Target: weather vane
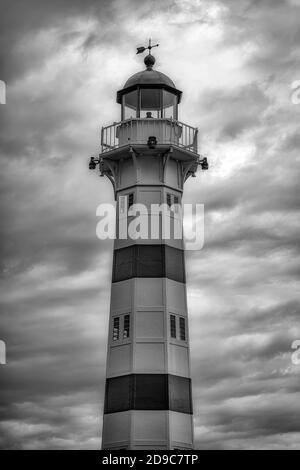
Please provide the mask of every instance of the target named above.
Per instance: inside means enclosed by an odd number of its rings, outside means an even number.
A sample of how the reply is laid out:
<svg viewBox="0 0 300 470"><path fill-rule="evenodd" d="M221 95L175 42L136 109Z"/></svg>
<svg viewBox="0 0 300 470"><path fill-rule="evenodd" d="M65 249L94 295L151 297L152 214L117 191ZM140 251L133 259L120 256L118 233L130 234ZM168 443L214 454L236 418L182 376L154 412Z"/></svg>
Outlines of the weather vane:
<svg viewBox="0 0 300 470"><path fill-rule="evenodd" d="M149 45L146 47L137 47L137 51L136 55L137 54L143 53L147 48L149 51L149 55L150 53L152 48L154 47L158 47L159 45L160 44L151 45L151 37L149 40Z"/></svg>

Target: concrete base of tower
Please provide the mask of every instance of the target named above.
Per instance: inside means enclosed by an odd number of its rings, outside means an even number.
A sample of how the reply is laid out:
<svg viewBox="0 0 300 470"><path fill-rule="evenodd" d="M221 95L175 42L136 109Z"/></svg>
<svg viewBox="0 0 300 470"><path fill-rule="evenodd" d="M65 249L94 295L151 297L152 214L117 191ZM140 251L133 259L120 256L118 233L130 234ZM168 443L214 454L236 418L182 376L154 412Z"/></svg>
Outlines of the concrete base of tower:
<svg viewBox="0 0 300 470"><path fill-rule="evenodd" d="M102 446L102 449L114 450L121 449L136 450L193 449L193 415L165 410L164 411L146 410L130 410L114 413L104 414Z"/></svg>

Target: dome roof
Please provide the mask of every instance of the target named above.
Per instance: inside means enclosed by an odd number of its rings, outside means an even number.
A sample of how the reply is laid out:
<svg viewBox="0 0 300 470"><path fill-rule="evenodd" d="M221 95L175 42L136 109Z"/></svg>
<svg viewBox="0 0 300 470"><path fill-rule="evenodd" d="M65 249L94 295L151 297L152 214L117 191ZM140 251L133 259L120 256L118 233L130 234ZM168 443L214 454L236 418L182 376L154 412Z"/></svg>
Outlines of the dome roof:
<svg viewBox="0 0 300 470"><path fill-rule="evenodd" d="M163 88L178 96L178 102L180 102L182 92L176 88L174 83L168 76L163 73L153 69L153 65L155 64L155 59L150 53L145 57L144 62L146 66L146 69L135 74L130 77L126 82L123 88L117 92L117 102L121 104L122 102L122 96L127 94L131 91L138 87L155 88Z"/></svg>
<svg viewBox="0 0 300 470"><path fill-rule="evenodd" d="M159 72L150 68L148 68L140 72L136 73L129 78L125 83L124 88L126 88L137 85L153 85L151 84L160 85L166 85L170 87L175 88L174 82L166 75L161 72Z"/></svg>

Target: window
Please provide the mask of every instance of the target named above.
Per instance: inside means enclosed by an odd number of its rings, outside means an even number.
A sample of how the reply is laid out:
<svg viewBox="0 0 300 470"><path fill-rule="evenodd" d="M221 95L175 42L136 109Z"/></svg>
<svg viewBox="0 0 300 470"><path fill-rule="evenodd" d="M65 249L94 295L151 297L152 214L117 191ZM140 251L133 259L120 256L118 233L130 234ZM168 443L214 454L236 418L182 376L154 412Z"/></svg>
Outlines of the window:
<svg viewBox="0 0 300 470"><path fill-rule="evenodd" d="M128 314L124 316L124 320L123 335L123 339L129 338L130 334L130 314L129 316Z"/></svg>
<svg viewBox="0 0 300 470"><path fill-rule="evenodd" d="M131 315L127 314L123 316L113 317L113 326L112 337L113 341L118 341L121 339L126 339L130 337L130 316ZM121 323L122 321L123 330L121 330Z"/></svg>
<svg viewBox="0 0 300 470"><path fill-rule="evenodd" d="M175 315L170 315L170 330L171 338L176 338L176 319Z"/></svg>
<svg viewBox="0 0 300 470"><path fill-rule="evenodd" d="M157 118L161 117L161 89L142 88L140 91L140 117L143 118L152 117L153 118Z"/></svg>
<svg viewBox="0 0 300 470"><path fill-rule="evenodd" d="M132 193L125 195L121 195L119 196L119 200L120 214L124 214L125 213L126 205L127 203L127 210L131 209L130 208L134 203L134 193Z"/></svg>
<svg viewBox="0 0 300 470"><path fill-rule="evenodd" d="M179 203L179 197L169 193L167 193L167 204L169 208L173 205L178 205ZM177 208L175 208L175 211L178 212Z"/></svg>
<svg viewBox="0 0 300 470"><path fill-rule="evenodd" d="M118 317L114 317L113 320L113 341L115 341L119 340L120 326L120 318Z"/></svg>
<svg viewBox="0 0 300 470"><path fill-rule="evenodd" d="M134 203L134 194L132 193L131 192L128 196L128 210Z"/></svg>
<svg viewBox="0 0 300 470"><path fill-rule="evenodd" d="M180 340L181 340L185 341L186 339L186 334L185 319L182 317L179 318L180 334Z"/></svg>
<svg viewBox="0 0 300 470"><path fill-rule="evenodd" d="M174 196L174 204L175 208L173 209L175 209L175 213L178 213L178 208L179 200L178 196Z"/></svg>
<svg viewBox="0 0 300 470"><path fill-rule="evenodd" d="M126 203L126 196L120 196L119 199L119 206L120 214L124 214L125 213Z"/></svg>
<svg viewBox="0 0 300 470"><path fill-rule="evenodd" d="M133 90L135 91L130 92L123 96L122 116L122 120L125 119L135 118L137 116L138 100L138 95L137 90Z"/></svg>
<svg viewBox="0 0 300 470"><path fill-rule="evenodd" d="M166 118L170 118L177 119L177 96L165 90L163 90L163 117Z"/></svg>
<svg viewBox="0 0 300 470"><path fill-rule="evenodd" d="M179 339L183 341L186 341L186 327L185 318L183 317L179 317ZM175 338L175 340L177 336L176 325L176 316L172 314L171 316L170 314L170 332L171 338Z"/></svg>

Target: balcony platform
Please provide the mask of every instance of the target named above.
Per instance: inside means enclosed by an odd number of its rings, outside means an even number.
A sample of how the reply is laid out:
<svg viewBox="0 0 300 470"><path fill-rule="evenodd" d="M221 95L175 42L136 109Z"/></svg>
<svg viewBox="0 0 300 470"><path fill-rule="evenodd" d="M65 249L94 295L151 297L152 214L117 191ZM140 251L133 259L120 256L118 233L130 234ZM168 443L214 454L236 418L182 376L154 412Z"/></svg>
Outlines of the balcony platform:
<svg viewBox="0 0 300 470"><path fill-rule="evenodd" d="M102 158L106 159L117 160L121 158L126 158L131 147L136 153L151 154L156 154L167 153L171 148L171 157L178 160L191 161L198 158L197 145L197 141L198 129L172 119L140 118L135 118L116 123L102 128L101 132ZM147 145L149 137L155 137L157 142L154 148L150 149Z"/></svg>
<svg viewBox="0 0 300 470"><path fill-rule="evenodd" d="M136 154L143 155L160 155L169 153L170 157L176 160L186 162L190 162L198 160L199 155L195 153L178 146L171 144L159 144L153 149L149 149L145 148L145 144L129 144L118 147L111 150L101 154L101 158L105 161L106 160L119 161L117 160L131 158L131 148Z"/></svg>

